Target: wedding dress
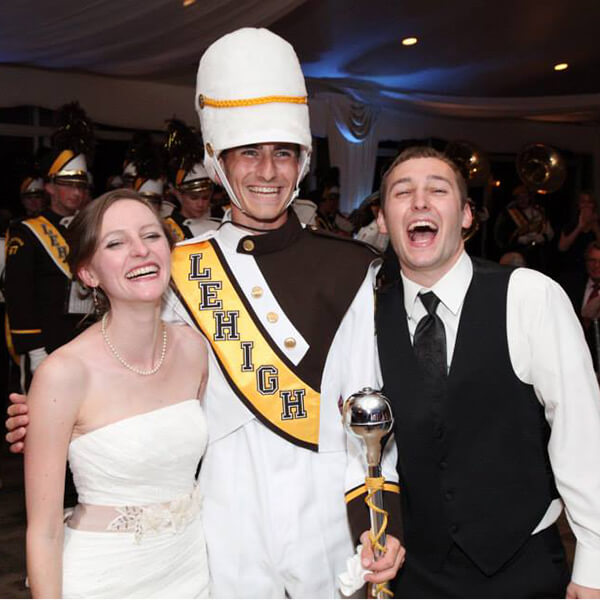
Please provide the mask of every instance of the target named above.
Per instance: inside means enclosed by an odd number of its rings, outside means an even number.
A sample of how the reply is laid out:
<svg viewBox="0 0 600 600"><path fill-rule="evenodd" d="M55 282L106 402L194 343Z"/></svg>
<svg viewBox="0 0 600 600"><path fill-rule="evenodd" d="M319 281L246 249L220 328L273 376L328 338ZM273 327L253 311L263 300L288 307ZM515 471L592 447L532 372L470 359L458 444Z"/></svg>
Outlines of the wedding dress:
<svg viewBox="0 0 600 600"><path fill-rule="evenodd" d="M71 520L65 526L63 561L63 597L110 598L139 597L187 598L207 597L209 577L201 515L201 498L195 483L196 470L207 443L206 421L198 400L189 400L127 418L99 428L74 439L70 444L68 457L80 501Z"/></svg>

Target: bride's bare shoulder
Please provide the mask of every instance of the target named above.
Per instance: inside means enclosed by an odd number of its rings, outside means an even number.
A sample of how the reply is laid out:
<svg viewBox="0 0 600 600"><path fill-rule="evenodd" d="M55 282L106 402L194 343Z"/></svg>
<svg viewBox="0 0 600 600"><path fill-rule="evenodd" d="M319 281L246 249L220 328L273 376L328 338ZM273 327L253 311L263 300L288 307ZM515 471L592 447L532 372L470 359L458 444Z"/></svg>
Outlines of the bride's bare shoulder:
<svg viewBox="0 0 600 600"><path fill-rule="evenodd" d="M90 372L94 369L98 356L99 336L95 324L68 343L51 353L41 364L36 373L37 379L43 378L45 385L59 386L63 385L76 387L81 391L84 383L89 379Z"/></svg>
<svg viewBox="0 0 600 600"><path fill-rule="evenodd" d="M186 325L178 324L167 324L169 334L173 339L176 345L181 346L187 355L193 355L196 359L199 357L206 357L207 353L205 338L196 330Z"/></svg>

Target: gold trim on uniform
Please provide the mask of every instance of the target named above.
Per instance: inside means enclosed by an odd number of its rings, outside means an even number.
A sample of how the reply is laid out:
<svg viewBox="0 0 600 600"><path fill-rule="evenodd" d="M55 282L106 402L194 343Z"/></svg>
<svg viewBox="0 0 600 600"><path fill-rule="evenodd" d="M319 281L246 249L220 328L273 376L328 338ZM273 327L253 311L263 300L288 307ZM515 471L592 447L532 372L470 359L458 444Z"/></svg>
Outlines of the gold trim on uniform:
<svg viewBox="0 0 600 600"><path fill-rule="evenodd" d="M320 394L303 381L280 356L270 340L264 335L260 324L247 308L216 249L210 240L176 247L172 254L172 277L190 314L211 345L226 375L248 408L276 432L283 437L300 446L318 450L320 412Z"/></svg>
<svg viewBox="0 0 600 600"><path fill-rule="evenodd" d="M15 329L11 329L11 332L17 334L37 334L42 332L42 330L40 329L25 329L21 330Z"/></svg>

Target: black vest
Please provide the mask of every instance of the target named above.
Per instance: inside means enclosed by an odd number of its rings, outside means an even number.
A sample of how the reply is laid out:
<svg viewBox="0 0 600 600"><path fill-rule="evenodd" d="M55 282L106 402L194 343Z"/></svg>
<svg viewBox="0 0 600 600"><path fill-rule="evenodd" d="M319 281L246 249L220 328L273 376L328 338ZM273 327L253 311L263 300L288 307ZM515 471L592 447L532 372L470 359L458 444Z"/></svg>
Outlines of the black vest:
<svg viewBox="0 0 600 600"><path fill-rule="evenodd" d="M507 288L511 270L483 261L473 260L474 274L465 298L446 390L429 390L416 360L409 335L401 281L381 293L378 298L377 321L380 360L385 384L384 392L391 400L394 414L407 553L413 553L435 570L439 570L452 543L456 543L484 573L491 575L510 559L527 540L557 494L547 452L549 428L532 387L517 379L510 361L506 329Z"/></svg>

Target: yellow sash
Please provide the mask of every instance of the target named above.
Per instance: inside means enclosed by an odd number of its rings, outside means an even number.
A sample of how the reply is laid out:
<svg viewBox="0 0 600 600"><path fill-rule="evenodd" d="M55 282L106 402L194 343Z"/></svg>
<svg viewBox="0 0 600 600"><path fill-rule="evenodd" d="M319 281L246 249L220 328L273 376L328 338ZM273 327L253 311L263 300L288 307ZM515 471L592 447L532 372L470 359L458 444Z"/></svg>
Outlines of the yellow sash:
<svg viewBox="0 0 600 600"><path fill-rule="evenodd" d="M189 314L210 343L227 379L240 399L262 422L284 438L300 446L318 451L320 394L302 381L294 371L292 365L267 334L249 306L214 240L207 241L175 247L172 256L172 277L178 294Z"/></svg>
<svg viewBox="0 0 600 600"><path fill-rule="evenodd" d="M40 216L23 221L23 224L31 230L51 257L59 269L71 280L71 273L67 261L67 256L69 248L67 243L62 235L59 231L49 220L42 216Z"/></svg>
<svg viewBox="0 0 600 600"><path fill-rule="evenodd" d="M172 217L168 217L164 219L165 224L169 230L172 235L174 240L177 242L184 240L186 237L183 231L179 225L175 221Z"/></svg>

